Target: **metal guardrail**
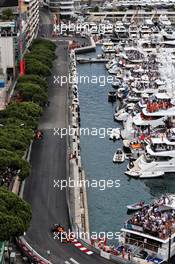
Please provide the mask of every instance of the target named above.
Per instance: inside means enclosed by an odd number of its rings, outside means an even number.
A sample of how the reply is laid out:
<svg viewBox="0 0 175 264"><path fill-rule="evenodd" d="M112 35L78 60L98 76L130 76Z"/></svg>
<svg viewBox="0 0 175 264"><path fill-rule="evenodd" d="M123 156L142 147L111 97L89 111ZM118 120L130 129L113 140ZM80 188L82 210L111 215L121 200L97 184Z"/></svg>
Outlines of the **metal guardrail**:
<svg viewBox="0 0 175 264"><path fill-rule="evenodd" d="M33 261L38 263L39 264L52 264L52 263L44 258L35 251L27 242L23 236L22 236L17 239L16 240L17 243L19 247L28 258L33 262Z"/></svg>
<svg viewBox="0 0 175 264"><path fill-rule="evenodd" d="M106 258L118 264L137 264L139 263L132 260L123 259L122 257L114 255L115 254L110 253L108 254L109 258ZM101 255L102 251L102 250L95 247L89 244L85 241L82 239L78 239L80 242L81 243L90 250L96 253L102 257L105 258L103 255ZM104 253L106 253L105 251Z"/></svg>

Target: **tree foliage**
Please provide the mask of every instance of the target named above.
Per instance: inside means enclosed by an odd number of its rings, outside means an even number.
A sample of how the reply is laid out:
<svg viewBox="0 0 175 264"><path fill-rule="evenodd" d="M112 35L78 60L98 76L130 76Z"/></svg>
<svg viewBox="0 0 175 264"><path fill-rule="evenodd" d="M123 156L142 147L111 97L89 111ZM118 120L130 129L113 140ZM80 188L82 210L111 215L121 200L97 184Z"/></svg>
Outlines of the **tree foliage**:
<svg viewBox="0 0 175 264"><path fill-rule="evenodd" d="M51 71L49 67L39 61L40 60L35 59L33 60L27 60L26 63L26 73L29 74L34 74L44 77L49 77L47 76L51 75Z"/></svg>
<svg viewBox="0 0 175 264"><path fill-rule="evenodd" d="M52 50L54 52L56 48L56 44L48 40L44 39L35 39L32 44L30 48L30 50L32 50L37 47L39 46L43 46L47 48L48 49Z"/></svg>
<svg viewBox="0 0 175 264"><path fill-rule="evenodd" d="M5 150L7 149L0 149L0 171L8 171L10 168L11 172L12 170L17 171L19 170L19 174L18 174L21 179L22 180L23 180L30 174L30 170L31 168L29 163L25 160L21 158L15 153L11 151Z"/></svg>
<svg viewBox="0 0 175 264"><path fill-rule="evenodd" d="M40 76L46 77L50 75L51 75L52 62L55 58L55 51L56 45L50 41L38 39L39 40L34 40L30 48L30 52L25 56L26 64L26 73L29 74L36 74Z"/></svg>
<svg viewBox="0 0 175 264"><path fill-rule="evenodd" d="M45 54L42 52L43 53L36 51L38 52L33 52L27 55L26 57L26 61L30 62L29 61L37 60L46 65L47 67L52 68L52 61L53 61L51 57L50 56Z"/></svg>
<svg viewBox="0 0 175 264"><path fill-rule="evenodd" d="M52 62L55 57L55 51L56 45L50 41L46 40L35 40L26 56L26 70L27 74L23 77L19 77L16 89L16 98L18 99L17 95L26 102L14 102L8 105L4 110L0 111L0 184L9 187L12 179L18 175L21 181L25 179L30 174L31 168L30 164L24 159L24 154L34 136L34 129L37 128L39 119L42 113L42 109L40 105L43 105L48 99L47 95L48 85L45 78L51 74ZM28 229L31 219L31 208L27 203L14 194L1 187L0 190L0 241L8 240L14 236L20 236ZM6 11L3 15L6 17L10 17L11 15L10 11Z"/></svg>
<svg viewBox="0 0 175 264"><path fill-rule="evenodd" d="M0 131L0 149L5 149L7 150L16 152L19 156L23 157L24 153L28 147L33 137L33 132L30 128L26 127L15 126L12 124L11 126L7 125L1 128Z"/></svg>
<svg viewBox="0 0 175 264"><path fill-rule="evenodd" d="M41 88L46 91L48 90L48 85L46 80L45 80L41 77L37 75L24 75L24 76L19 78L18 80L18 84L23 83L31 83L39 85L40 87Z"/></svg>
<svg viewBox="0 0 175 264"><path fill-rule="evenodd" d="M4 10L3 11L1 17L2 20L12 20L14 17L12 10L9 8Z"/></svg>
<svg viewBox="0 0 175 264"><path fill-rule="evenodd" d="M4 126L8 125L9 126L13 124L16 126L18 125L19 126L23 125L26 129L27 128L35 129L37 125L40 115L41 117L42 112L42 108L38 105L32 102L25 102L21 103L13 103L9 105L8 105L6 109L2 111L0 111L0 121Z"/></svg>
<svg viewBox="0 0 175 264"><path fill-rule="evenodd" d="M8 240L12 237L17 235L17 237L21 235L28 229L31 219L32 216L31 209L30 205L13 193L12 193L1 187L0 190L0 240L3 241Z"/></svg>
<svg viewBox="0 0 175 264"><path fill-rule="evenodd" d="M47 94L39 85L28 82L29 83L19 83L17 86L17 88L21 97L22 97L24 101L34 101L32 102L36 103L40 105L44 105L47 102L48 98Z"/></svg>

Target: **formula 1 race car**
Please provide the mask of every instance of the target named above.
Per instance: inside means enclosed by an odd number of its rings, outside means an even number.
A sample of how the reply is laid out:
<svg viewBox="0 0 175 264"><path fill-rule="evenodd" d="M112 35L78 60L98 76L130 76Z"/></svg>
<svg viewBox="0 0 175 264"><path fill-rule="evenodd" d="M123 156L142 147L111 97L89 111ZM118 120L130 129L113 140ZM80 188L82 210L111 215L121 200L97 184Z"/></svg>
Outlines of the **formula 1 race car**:
<svg viewBox="0 0 175 264"><path fill-rule="evenodd" d="M66 232L65 231L64 227L63 227L59 224L53 224L55 225L51 228L51 232L53 233L54 237L54 239L56 239L60 240L61 243L69 243L70 241L68 237Z"/></svg>
<svg viewBox="0 0 175 264"><path fill-rule="evenodd" d="M43 138L43 132L40 130L36 130L35 133L35 139L38 140Z"/></svg>
<svg viewBox="0 0 175 264"><path fill-rule="evenodd" d="M62 231L62 234L65 230L64 229L64 227L63 227L59 224L53 224L55 225L51 228L51 232L61 233Z"/></svg>

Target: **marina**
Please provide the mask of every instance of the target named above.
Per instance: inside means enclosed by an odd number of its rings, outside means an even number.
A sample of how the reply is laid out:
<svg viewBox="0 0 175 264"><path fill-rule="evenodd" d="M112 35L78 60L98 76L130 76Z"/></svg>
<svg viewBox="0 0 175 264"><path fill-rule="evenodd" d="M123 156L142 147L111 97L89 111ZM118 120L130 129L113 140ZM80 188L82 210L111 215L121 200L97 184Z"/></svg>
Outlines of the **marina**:
<svg viewBox="0 0 175 264"><path fill-rule="evenodd" d="M64 1L52 0L0 0L0 95L1 114L0 131L0 171L0 264L22 264L26 263L45 264L175 264L175 0L103 0Z"/></svg>
<svg viewBox="0 0 175 264"><path fill-rule="evenodd" d="M174 203L168 204L164 200L167 193L172 193L168 199L174 201L175 174L175 154L174 150L175 130L174 116L175 118L174 67L173 27L167 17L163 16L159 22L159 28L150 33L148 27L141 26L137 31L129 30L130 36L119 37L117 42L101 40L96 47L96 53L88 53L83 57L84 61L89 62L95 58L105 57L107 61L100 64L96 62L77 66L79 75L84 72L90 77L94 71L99 76L114 76L114 81L103 86L96 84L79 84L79 91L81 127L113 128L110 137L101 139L91 136L81 136L80 140L82 160L87 179L120 179L120 187L116 190L105 190L105 194L98 190L87 189L90 221L90 230L121 231L119 244L114 241L108 241L107 246L103 245L102 249L110 254L118 255L123 258L132 256L133 261L137 263L166 263L174 254ZM163 217L169 217L171 223L168 227L162 226L162 230L156 230L158 235L147 233L145 226L141 229L140 222L134 225L132 221L140 215L144 218L152 209L156 208L156 215L153 209L153 218L166 222ZM115 29L115 34L123 30L123 23ZM131 219L126 223L128 209L132 215ZM170 239L172 246L172 251L168 254ZM149 214L147 221L148 225L152 221ZM136 236L136 241L131 243L132 237ZM152 224L156 226L158 222ZM138 210L135 214L131 213ZM101 213L103 211L103 220Z"/></svg>
<svg viewBox="0 0 175 264"><path fill-rule="evenodd" d="M108 59L106 58L88 58L84 57L86 58L81 57L77 57L77 62L82 63L101 63L108 62Z"/></svg>

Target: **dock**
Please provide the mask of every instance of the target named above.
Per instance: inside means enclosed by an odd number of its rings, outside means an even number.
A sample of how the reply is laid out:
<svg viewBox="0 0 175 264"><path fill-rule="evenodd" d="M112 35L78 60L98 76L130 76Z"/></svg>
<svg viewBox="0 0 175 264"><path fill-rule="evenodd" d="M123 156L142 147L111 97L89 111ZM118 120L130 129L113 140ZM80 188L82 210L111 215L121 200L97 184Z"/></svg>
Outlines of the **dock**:
<svg viewBox="0 0 175 264"><path fill-rule="evenodd" d="M76 58L77 62L82 63L104 63L109 61L109 59L105 58L94 58L82 57L78 57Z"/></svg>
<svg viewBox="0 0 175 264"><path fill-rule="evenodd" d="M91 52L96 50L96 44L93 38L91 36L90 38L90 45L88 46L77 48L75 50L76 55L77 54Z"/></svg>

